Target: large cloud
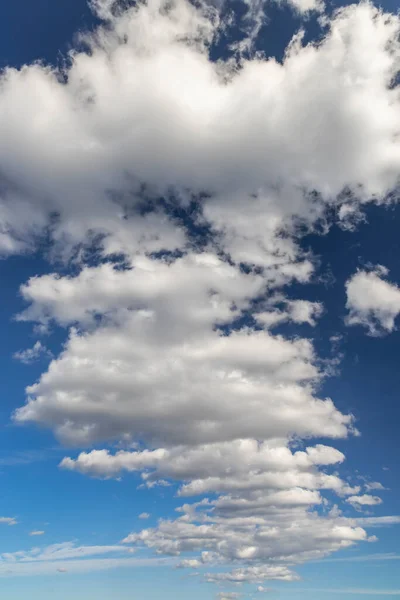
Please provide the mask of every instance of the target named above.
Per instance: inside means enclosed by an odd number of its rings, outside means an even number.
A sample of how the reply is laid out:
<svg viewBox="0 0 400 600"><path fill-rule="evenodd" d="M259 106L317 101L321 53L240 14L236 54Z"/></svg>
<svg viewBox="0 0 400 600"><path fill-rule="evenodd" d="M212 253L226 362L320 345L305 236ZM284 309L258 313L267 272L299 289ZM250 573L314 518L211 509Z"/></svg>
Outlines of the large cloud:
<svg viewBox="0 0 400 600"><path fill-rule="evenodd" d="M113 454L103 449L64 459L62 467L107 478L125 471L142 471L144 485L181 481L180 496L211 496L181 508L182 516L128 536L124 542L142 544L164 554L197 553L181 566L235 564L233 571L205 575L209 580L260 583L265 579L296 580L292 566L370 538L357 520L342 517L338 509L330 510L324 490L348 499L345 508L379 503L331 470L345 459L342 453L322 444L295 451L293 442L312 437L343 438L353 431L353 416L343 414L319 392L325 373L310 339L271 334L270 327L288 320L314 326L323 309L321 303L286 298L283 286L311 280L314 258L300 250L298 224L312 229L332 205L345 225L367 201L383 202L399 180L400 154L398 135L400 124L399 90L393 84L400 62L399 19L364 3L341 9L327 24L326 35L319 44L302 45L301 34L293 40L282 63L261 57L213 62L208 49L223 27L217 10L179 0L171 4L153 0L115 15L111 0L92 3L107 25L83 40L89 51L75 51L63 72L38 64L3 72L0 85L1 253L28 251L45 231L52 250L67 259L73 254L80 272L72 276L54 273L30 279L20 290L29 305L18 317L47 329L55 325L70 329L64 349L28 392L28 402L14 414L18 423L35 422L50 427L63 442L81 445L113 440L139 444L139 449ZM102 262L116 253L124 254L124 266ZM84 248L96 244L98 266L94 266Z"/></svg>
<svg viewBox="0 0 400 600"><path fill-rule="evenodd" d="M312 345L307 339L288 339L248 327L226 334L215 328L218 324L227 326L248 306L250 298L263 290L263 279L253 274L246 275L213 256L203 254L176 260L172 264L146 259L137 260L132 270L116 271L110 266L84 270L74 279L47 276L32 280L21 292L34 302L21 318L31 318L45 324L50 318L62 324L73 322L90 327L94 317L100 313L105 318L102 325L83 334L74 329L64 351L37 383L29 388L30 402L15 413L18 422L37 421L53 426L60 437L70 442L87 443L107 438L132 436L152 443L191 444L231 440L240 437L264 439L292 435L341 437L346 435L353 419L340 413L329 399L320 399L313 394L321 376Z"/></svg>
<svg viewBox="0 0 400 600"><path fill-rule="evenodd" d="M218 32L219 21L212 9L196 9L184 0L178 0L166 11L161 0L155 0L126 11L86 40L91 53L74 52L65 73L37 64L18 70L8 69L1 75L0 118L2 141L0 145L2 252L15 252L31 245L52 214L61 217L52 227L53 235L66 245L82 240L88 231L109 235L104 245L110 251L179 246L183 242L178 230L159 213L132 219L132 210L142 197L143 183L154 196L173 190L177 199L204 192L211 196L204 206L207 218L224 234L223 245L237 259L270 266L291 262L297 251L292 242L277 235L294 215L310 222L320 214L321 203L315 200L315 190L323 201L332 202L346 185L360 200L383 199L399 180L400 152L397 138L400 122L398 90L391 85L399 66L398 17L383 14L368 4L353 5L340 11L330 23L330 29L321 44L303 46L299 37L291 44L283 63L255 58L235 64L210 61L207 47ZM104 15L111 3L97 2Z"/></svg>

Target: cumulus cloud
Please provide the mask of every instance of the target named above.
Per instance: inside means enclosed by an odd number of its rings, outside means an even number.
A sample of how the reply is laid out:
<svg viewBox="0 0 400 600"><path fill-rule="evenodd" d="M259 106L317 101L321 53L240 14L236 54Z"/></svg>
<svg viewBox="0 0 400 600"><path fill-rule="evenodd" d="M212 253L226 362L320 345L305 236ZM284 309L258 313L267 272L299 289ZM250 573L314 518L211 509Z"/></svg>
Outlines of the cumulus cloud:
<svg viewBox="0 0 400 600"><path fill-rule="evenodd" d="M239 584L244 583L259 583L265 580L295 581L299 578L291 572L288 568L272 566L270 567L255 567L241 568L227 573L209 574L206 577L209 582L226 582Z"/></svg>
<svg viewBox="0 0 400 600"><path fill-rule="evenodd" d="M352 416L339 413L330 399L319 398L313 393L323 374L318 368L312 343L305 339L287 339L247 327L226 335L219 329L233 323L240 311L248 309L251 295L261 293L265 284L259 275L245 274L208 253L193 256L189 255L172 263L141 258L133 268L115 274L114 267L85 268L80 275L73 279L47 276L33 280L22 292L34 302L20 318L44 320L51 318L62 324L70 323L89 324L89 330L83 333L73 328L64 351L50 366L38 383L28 388L29 402L15 413L17 422L37 421L51 426L62 440L81 444L114 437L135 436L152 443L191 444L232 440L238 437L266 438L287 436L295 432L299 435L323 435L334 438L346 436L352 426ZM93 316L99 312L105 317L102 323L93 330ZM70 300L66 304L62 291L66 286Z"/></svg>
<svg viewBox="0 0 400 600"><path fill-rule="evenodd" d="M366 506L370 507L378 505L382 503L382 499L380 497L367 494L361 495L354 495L347 498L346 501L358 510L359 510Z"/></svg>
<svg viewBox="0 0 400 600"><path fill-rule="evenodd" d="M383 14L367 2L341 9L329 23L328 33L319 45L303 45L299 36L292 43L282 64L272 59L241 59L238 64L211 62L208 48L222 25L216 11L205 5L196 8L184 0L177 0L167 12L161 0L152 0L111 17L103 2L94 4L100 16L109 15L109 27L85 38L91 52L73 52L65 73L37 64L3 71L0 100L1 128L7 141L0 149L2 167L1 246L4 254L29 249L53 215L51 235L62 243L62 250L83 240L89 231L104 236L103 245L108 252L177 248L183 243L182 232L159 210L136 217L136 207L142 203L143 185L154 198L174 188L176 198L207 191L204 207L205 216L221 234L224 248L237 260L260 264L272 271L280 267L280 276L306 276L296 262L298 250L292 240L278 235L294 216L309 222L315 219L324 203L333 203L346 185L362 203L371 198L383 200L398 181L400 154L396 137L399 125L398 94L391 84L398 70L398 16ZM320 193L310 201L307 191Z"/></svg>
<svg viewBox="0 0 400 600"><path fill-rule="evenodd" d="M146 473L146 479L170 478L178 480L186 480L201 476L203 480L213 476L223 478L264 473L270 473L276 480L278 487L286 485L279 483L279 478L287 472L307 476L317 474L316 466L334 465L343 462L345 456L335 448L319 444L313 447L308 447L303 451L292 452L287 446L277 443L258 442L252 439L244 439L230 442L203 445L194 447L178 447L171 449L159 449L152 451L120 451L114 455L105 450L95 450L88 453L82 452L76 460L65 457L61 463L61 467L91 475L108 477L118 475L124 471L137 471L154 469L153 474Z"/></svg>
<svg viewBox="0 0 400 600"><path fill-rule="evenodd" d="M208 581L262 584L264 580L297 580L293 566L370 539L361 523L328 510L325 489L342 498L367 498L335 471L345 456L333 447L308 441L304 450L293 446L313 437L338 439L355 432L352 415L344 414L320 391L326 372L310 339L272 334L272 326L284 321L314 326L324 310L320 303L285 297L286 285L310 282L316 265L312 256L301 249L300 231L311 231L335 212L343 224L369 201L383 203L400 178L400 150L397 138L400 124L399 95L393 82L400 66L399 17L385 14L366 2L343 8L326 21L326 34L318 44L304 43L300 33L292 40L281 63L259 55L244 59L240 51L229 60L213 61L209 50L225 26L217 7L180 1L151 0L117 12L111 0L93 0L92 7L107 25L81 38L86 50L73 51L62 71L40 64L2 71L0 91L1 164L0 209L0 251L4 255L31 250L45 230L50 240L50 257L75 261L74 275L55 272L29 279L20 289L27 306L17 318L46 329L56 324L69 330L65 345L36 383L27 388L27 402L13 415L17 424L36 423L49 427L64 442L82 447L103 441L141 442L135 451L96 450L65 458L60 467L106 478L138 470L146 486L178 481L180 497L200 496L199 501L179 507L180 516L126 536L123 546L79 548L70 545L8 556L26 574L26 563L69 562L57 568L76 569L75 557L111 554L130 544L142 545L166 555L196 554L180 560L180 567L221 566L220 571L205 574ZM134 564L124 557L88 559L98 566ZM292 1L302 13L318 8L315 1Z"/></svg>
<svg viewBox="0 0 400 600"><path fill-rule="evenodd" d="M388 274L388 270L384 266L379 266L370 271L366 271L360 270L348 280L346 284L348 316L346 320L348 325L360 325L366 327L370 335L378 335L382 333L391 333L395 328L395 320L400 312L400 290L396 284L391 283L385 279Z"/></svg>
<svg viewBox="0 0 400 600"><path fill-rule="evenodd" d="M145 520L149 518L150 518L150 514L145 512L144 512L139 515L139 519Z"/></svg>

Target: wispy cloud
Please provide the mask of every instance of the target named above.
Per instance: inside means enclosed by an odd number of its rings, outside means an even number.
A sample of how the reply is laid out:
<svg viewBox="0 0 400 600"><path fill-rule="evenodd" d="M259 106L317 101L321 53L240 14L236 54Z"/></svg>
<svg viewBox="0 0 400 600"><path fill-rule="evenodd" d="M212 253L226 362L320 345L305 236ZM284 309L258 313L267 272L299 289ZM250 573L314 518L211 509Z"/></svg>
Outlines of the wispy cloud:
<svg viewBox="0 0 400 600"><path fill-rule="evenodd" d="M394 590L389 589L385 590L370 589L356 588L343 588L339 589L333 588L324 588L322 589L318 588L302 589L301 591L325 593L340 594L368 595L375 596L400 596L400 589Z"/></svg>
<svg viewBox="0 0 400 600"><path fill-rule="evenodd" d="M126 555L131 551L125 547L117 545L103 546L80 546L72 542L65 542L41 548L36 547L26 551L24 550L11 553L4 553L0 555L0 577L15 576L24 576L43 575L55 573L80 573L128 567L133 568L140 568L150 566L161 566L165 565L172 566L176 564L177 558L135 558ZM42 533L38 531L31 534L38 535Z"/></svg>
<svg viewBox="0 0 400 600"><path fill-rule="evenodd" d="M13 526L17 524L18 523L15 517L0 517L0 524L5 524L11 526Z"/></svg>
<svg viewBox="0 0 400 600"><path fill-rule="evenodd" d="M30 365L38 360L42 357L46 357L50 358L53 356L50 350L38 340L33 347L15 352L13 356L14 359L18 360L24 364Z"/></svg>
<svg viewBox="0 0 400 600"><path fill-rule="evenodd" d="M120 568L138 568L172 566L176 563L176 559L168 558L98 558L93 559L77 560L31 562L25 563L19 562L8 564L0 563L0 577L10 577L29 576L50 575L56 573L70 574L91 572L115 569Z"/></svg>
<svg viewBox="0 0 400 600"><path fill-rule="evenodd" d="M400 554L394 553L377 553L375 554L371 554L350 556L329 558L322 559L314 562L358 562L381 561L400 560Z"/></svg>

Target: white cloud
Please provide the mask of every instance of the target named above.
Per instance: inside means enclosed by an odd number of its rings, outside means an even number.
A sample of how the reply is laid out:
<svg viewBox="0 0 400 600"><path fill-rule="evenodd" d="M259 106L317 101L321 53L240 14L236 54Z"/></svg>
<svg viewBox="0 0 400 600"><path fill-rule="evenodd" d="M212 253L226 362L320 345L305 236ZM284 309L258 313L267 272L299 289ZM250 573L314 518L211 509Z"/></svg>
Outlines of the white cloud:
<svg viewBox="0 0 400 600"><path fill-rule="evenodd" d="M29 533L30 536L41 536L45 534L45 531L41 530L34 530Z"/></svg>
<svg viewBox="0 0 400 600"><path fill-rule="evenodd" d="M252 567L236 569L230 572L225 572L214 574L210 573L206 575L207 581L220 583L225 582L241 584L242 583L251 583L256 584L268 580L295 581L299 578L286 567L276 566L262 566L258 567Z"/></svg>
<svg viewBox="0 0 400 600"><path fill-rule="evenodd" d="M150 514L145 512L144 512L139 515L139 519L145 520L149 518L150 518Z"/></svg>
<svg viewBox="0 0 400 600"><path fill-rule="evenodd" d="M388 270L382 266L378 266L374 270L368 271L359 271L348 280L346 284L348 316L346 320L348 325L361 325L367 328L370 334L373 335L392 332L395 328L395 320L400 311L400 290L396 284L391 283L384 279L388 274Z"/></svg>
<svg viewBox="0 0 400 600"><path fill-rule="evenodd" d="M177 561L163 558L126 558L126 550L114 546L93 546L76 546L70 543L54 544L44 549L34 548L29 551L22 551L1 554L0 567L0 577L13 577L51 575L57 573L82 573L124 568L141 568L163 566L173 566ZM116 557L111 556L115 552L123 555Z"/></svg>
<svg viewBox="0 0 400 600"><path fill-rule="evenodd" d="M312 326L316 326L316 321L321 315L323 311L323 307L321 303L304 300L289 300L283 299L278 296L277 301L283 302L286 310L279 310L275 309L255 314L255 318L259 323L265 325L268 329L286 321L291 321L297 324L306 323Z"/></svg>
<svg viewBox="0 0 400 600"><path fill-rule="evenodd" d="M244 439L230 442L203 445L192 448L181 446L171 449L160 448L153 451L120 451L113 455L105 450L95 450L88 453L82 452L75 461L69 457L62 460L61 467L91 475L108 477L117 476L122 472L155 469L152 475L147 472L146 479L172 478L178 480L187 480L195 477L205 479L212 477L226 478L251 474L269 473L273 479L275 473L278 487L286 486L278 480L287 473L308 478L318 474L316 466L339 464L344 461L344 455L334 448L320 444L308 447L303 451L292 452L287 446L277 442L258 442L252 439Z"/></svg>
<svg viewBox="0 0 400 600"><path fill-rule="evenodd" d="M99 555L105 555L115 553L121 553L126 554L126 548L120 545L108 546L79 546L72 542L64 542L51 545L43 548L35 547L28 551L20 551L0 554L1 561L5 563L24 562L44 562L78 558L82 558Z"/></svg>
<svg viewBox="0 0 400 600"><path fill-rule="evenodd" d="M210 191L211 198L205 203L206 215L223 234L223 244L236 260L248 260L279 271L281 278L297 270L298 249L293 241L277 235L296 215L310 222L321 212L317 201L310 202L303 190L316 190L328 204L348 185L359 200L382 199L397 184L400 158L396 135L400 122L397 91L389 87L398 69L398 17L383 14L367 3L346 7L336 14L322 43L303 47L299 38L292 44L282 65L271 59L242 61L235 67L213 63L208 56L208 43L217 34L220 23L210 8L197 9L183 0L178 0L168 12L159 0L127 10L109 22L110 27L87 39L92 53L74 52L64 78L52 69L38 64L3 72L0 100L1 127L6 141L0 148L4 185L1 209L3 252L13 252L32 247L35 235L48 224L49 213L61 216L51 231L64 247L84 239L88 231L105 233L104 245L108 251L171 248L182 245L182 233L161 214L132 219L132 210L138 202L142 182L157 195L173 187L180 198L186 191ZM316 2L295 2L302 11L314 7Z"/></svg>
<svg viewBox="0 0 400 600"><path fill-rule="evenodd" d="M393 525L400 524L400 516L393 515L393 516L369 517L362 518L358 518L355 520L360 526L364 527L381 527Z"/></svg>
<svg viewBox="0 0 400 600"><path fill-rule="evenodd" d="M15 353L14 353L13 357L18 360L25 364L30 364L36 361L42 356L52 356L52 353L39 341L37 341L32 348L29 348L25 350L21 350Z"/></svg>
<svg viewBox="0 0 400 600"><path fill-rule="evenodd" d="M177 564L177 568L190 568L195 569L199 568L203 564L200 560L196 559L185 559L183 560Z"/></svg>
<svg viewBox="0 0 400 600"><path fill-rule="evenodd" d="M319 303L285 298L279 290L293 282L308 283L314 271L313 257L300 250L298 224L310 231L332 206L342 221L360 212L367 201L382 202L398 182L400 167L398 91L391 85L400 65L399 17L382 13L367 2L343 8L334 15L321 43L304 45L300 34L293 39L282 63L259 56L225 63L211 61L208 48L223 26L215 9L178 0L167 10L163 0L151 0L113 16L111 0L98 0L92 4L108 25L85 38L90 52L71 52L71 65L62 73L38 64L1 73L0 110L2 182L0 204L0 246L2 254L29 251L47 226L53 255L75 259L78 275L50 274L31 278L20 290L28 306L18 317L46 329L54 323L70 329L64 348L34 385L27 388L27 403L14 413L17 423L33 422L50 427L62 441L80 446L111 440L142 443L136 452L98 450L63 459L62 467L101 477L113 477L125 471L140 471L145 485L180 480L180 496L212 494L212 499L180 507L180 517L128 535L124 542L147 546L162 554L197 554L183 560L223 566L235 562L233 570L207 574L209 581L259 584L268 579L293 581L299 577L290 567L370 539L360 522L329 511L323 490L357 498L360 491L328 468L343 462L343 454L328 446L310 444L304 451L292 451L292 441L308 438L344 438L354 431L352 416L340 413L331 399L318 395L325 373L311 340L274 335L267 329L283 319L314 326L323 309ZM7 556L15 571L24 574L57 568L69 571L139 564L126 557L101 558L122 548L61 546ZM86 265L86 249L97 241L99 266ZM125 269L101 262L113 253L124 253ZM175 214L185 210L192 215L192 226L185 229ZM292 1L302 13L318 7L312 0ZM199 225L209 232L206 240L192 239ZM346 187L355 200L351 210L341 194ZM156 256L150 253L178 249L177 254ZM172 215L159 198L179 210ZM267 310L256 309L264 298ZM281 310L274 304L281 293ZM244 317L249 326L237 326ZM197 212L190 209L194 197Z"/></svg>
<svg viewBox="0 0 400 600"><path fill-rule="evenodd" d="M206 575L208 581L240 583L259 583L271 579L296 580L299 576L287 565L294 565L326 556L336 550L348 548L360 541L368 541L367 533L350 519L333 516L321 516L310 509L311 500L304 504L301 499L293 504L263 502L263 494L220 497L215 501L203 500L195 504L186 504L179 509L181 516L175 520L161 520L157 527L130 534L123 542L127 544L143 545L161 554L176 556L187 552L199 554L196 566L201 562L205 565L211 563L220 567L226 564L244 563L245 566L228 571L217 571ZM258 500L258 509L254 510L254 505Z"/></svg>
<svg viewBox="0 0 400 600"><path fill-rule="evenodd" d="M324 8L324 3L320 0L290 0L289 3L301 14L306 14L312 11L322 12Z"/></svg>
<svg viewBox="0 0 400 600"><path fill-rule="evenodd" d="M208 253L187 256L170 264L145 258L137 259L133 269L119 272L106 265L92 269L86 267L76 279L47 276L31 281L23 290L23 294L34 302L20 318L44 321L51 318L62 324L77 322L90 328L84 334L73 329L63 352L36 384L27 389L30 401L15 414L18 422L37 421L52 427L60 438L69 442L82 444L111 437L138 436L150 443L191 444L231 440L240 437L260 438L283 437L291 434L345 437L352 428L352 417L340 413L329 399L320 399L314 395L314 389L323 374L318 371L311 341L304 339L292 340L247 328L225 335L215 329L215 324L228 325L249 305L251 296L262 292L265 284L260 276L251 273L247 275ZM105 318L93 332L93 316L99 312Z"/></svg>
<svg viewBox="0 0 400 600"><path fill-rule="evenodd" d="M5 524L11 526L13 526L17 524L19 522L13 517L0 517L0 524Z"/></svg>
<svg viewBox="0 0 400 600"><path fill-rule="evenodd" d="M216 596L217 600L236 600L242 597L242 594L235 592L219 592Z"/></svg>
<svg viewBox="0 0 400 600"><path fill-rule="evenodd" d="M346 501L351 504L355 507L370 506L374 506L378 505L382 503L382 499L380 497L374 496L367 494L359 496L355 495L347 498Z"/></svg>
<svg viewBox="0 0 400 600"><path fill-rule="evenodd" d="M390 596L400 596L400 589L396 590L390 589L378 589L348 588L336 589L332 588L324 589L310 588L302 591L310 592L333 593L342 594L340 595L347 594L362 595L383 596L387 595Z"/></svg>
<svg viewBox="0 0 400 600"><path fill-rule="evenodd" d="M367 491L379 490L383 491L387 489L379 482L375 482L371 481L373 482L366 482L364 486Z"/></svg>

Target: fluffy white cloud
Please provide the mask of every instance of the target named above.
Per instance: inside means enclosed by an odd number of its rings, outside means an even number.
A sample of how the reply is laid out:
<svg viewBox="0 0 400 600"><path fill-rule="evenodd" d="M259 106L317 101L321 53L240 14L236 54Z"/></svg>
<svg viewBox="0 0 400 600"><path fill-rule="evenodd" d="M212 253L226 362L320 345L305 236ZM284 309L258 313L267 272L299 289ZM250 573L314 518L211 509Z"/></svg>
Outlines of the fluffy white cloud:
<svg viewBox="0 0 400 600"><path fill-rule="evenodd" d="M306 323L312 326L316 326L316 321L321 315L323 311L323 307L321 303L304 300L287 300L277 295L269 304L280 302L284 305L285 309L283 310L274 309L258 313L254 315L258 323L265 325L267 328L271 328L285 321L292 321L297 324Z"/></svg>
<svg viewBox="0 0 400 600"><path fill-rule="evenodd" d="M400 152L396 138L400 122L397 91L390 86L398 68L398 17L383 14L366 2L344 8L328 24L330 29L321 44L303 46L299 37L291 44L282 65L271 59L241 59L237 65L211 62L207 48L221 25L216 12L209 7L197 9L184 0L177 0L167 12L161 0L135 6L110 20L109 27L86 38L91 53L72 52L71 64L64 74L39 64L3 71L0 97L2 185L1 221L3 253L29 248L38 232L48 223L48 214L59 215L50 231L63 247L83 240L88 232L105 234L104 246L107 251L171 248L182 245L182 233L160 213L132 218L145 184L148 195L157 196L172 189L183 202L191 193L208 192L204 205L206 216L222 234L222 243L236 260L244 260L277 270L305 277L295 266L297 249L293 241L279 235L294 215L312 223L324 202L333 202L346 185L355 192L358 200L381 199L397 184L400 161ZM306 190L319 192L321 201L310 200Z"/></svg>
<svg viewBox="0 0 400 600"><path fill-rule="evenodd" d="M268 566L266 567L254 567L242 568L229 572L213 574L208 574L206 579L210 582L226 583L225 582L238 584L245 583L259 583L265 580L271 580L294 581L299 578L286 567L274 566Z"/></svg>
<svg viewBox="0 0 400 600"><path fill-rule="evenodd" d="M373 506L378 505L382 503L382 499L380 497L374 496L367 494L363 494L365 495L357 496L351 496L346 499L347 502L355 506Z"/></svg>
<svg viewBox="0 0 400 600"><path fill-rule="evenodd" d="M253 475L261 472L275 474L279 486L279 478L284 472L315 473L316 465L333 465L343 462L345 457L342 453L331 447L320 445L309 447L304 451L292 452L287 446L248 439L190 447L179 446L175 448L138 451L120 451L114 455L105 450L95 450L88 453L82 452L75 461L70 458L63 459L61 467L96 476L117 476L123 471L135 471L147 469L154 469L151 479L164 478L172 478L178 480L187 480L197 476L205 479L212 477L226 477L238 475ZM147 474L146 479L151 478Z"/></svg>
<svg viewBox="0 0 400 600"><path fill-rule="evenodd" d="M325 374L311 340L273 335L268 328L285 319L314 326L323 309L319 303L285 298L278 289L293 282L309 282L314 269L313 258L300 249L298 224L310 231L330 207L337 209L339 221L347 224L368 200L382 202L398 182L400 167L398 90L392 84L400 64L399 17L382 13L367 2L347 7L334 14L320 43L304 45L300 34L293 39L282 63L259 56L212 62L208 49L223 27L217 8L176 0L173 4L152 0L113 15L111 0L97 0L92 4L108 25L85 37L89 52L73 52L63 73L39 64L2 72L0 91L1 164L0 247L3 254L28 251L47 227L53 253L75 260L79 272L74 276L51 274L30 279L20 290L29 305L18 317L46 329L56 324L70 329L63 351L27 392L28 402L15 413L17 423L35 422L50 427L63 442L85 446L103 439L143 444L135 452L98 450L63 459L62 467L108 478L126 471L140 471L145 485L178 480L180 496L212 494L212 498L180 508L181 516L127 536L125 543L141 544L165 554L197 553L195 557L183 558L181 566L234 563L234 569L205 575L210 581L261 584L265 579L296 580L292 566L370 539L358 522L329 511L323 490L334 491L339 497L366 498L331 469L344 461L343 453L322 444L294 452L293 440L315 437L342 438L354 431L352 418L318 393ZM57 568L71 570L77 547L61 546L40 552L18 555L14 563L70 561ZM88 556L122 551L119 546L81 549ZM87 265L87 248L96 245L99 266ZM318 7L312 0L292 1L302 13ZM103 261L116 252L124 254L124 268ZM102 564L128 564L128 559L118 557Z"/></svg>
<svg viewBox="0 0 400 600"><path fill-rule="evenodd" d="M262 439L300 435L346 436L352 425L352 417L339 412L330 399L320 399L314 393L321 378L311 341L304 339L288 339L248 327L226 334L217 327L229 326L249 305L252 296L262 293L265 285L261 276L251 273L247 275L210 254L189 255L170 264L145 258L136 259L131 270L117 271L107 264L97 268L86 268L76 278L60 278L52 275L34 279L21 291L33 304L19 317L45 323L51 318L64 325L73 322L89 327L89 331L72 330L64 351L50 366L39 382L28 389L29 402L15 413L18 422L36 421L52 426L61 439L80 444L106 438L132 436L152 443L174 445L224 441L245 437ZM99 326L93 327L94 317L100 314L102 318Z"/></svg>
<svg viewBox="0 0 400 600"><path fill-rule="evenodd" d="M299 491L296 500L292 494L291 503L279 502L263 502L263 493L258 496L260 512L254 511L253 495L243 496L219 497L216 501L204 500L196 504L186 504L178 510L183 514L176 520L161 520L157 527L130 534L123 542L127 544L143 545L161 554L179 555L186 552L200 553L195 566L219 565L240 563L245 564L230 571L219 571L205 575L209 581L221 581L261 583L267 579L296 580L298 575L289 567L306 561L321 558L334 551L352 546L356 542L368 540L366 532L353 521L333 514L321 515L310 510L311 497L305 503ZM193 566L182 562L180 566Z"/></svg>
<svg viewBox="0 0 400 600"><path fill-rule="evenodd" d="M370 334L374 335L391 332L395 329L395 320L400 312L400 290L397 285L389 282L384 278L388 275L388 271L385 267L379 266L370 271L359 271L348 280L346 284L348 316L346 320L348 325L361 325L367 328Z"/></svg>

